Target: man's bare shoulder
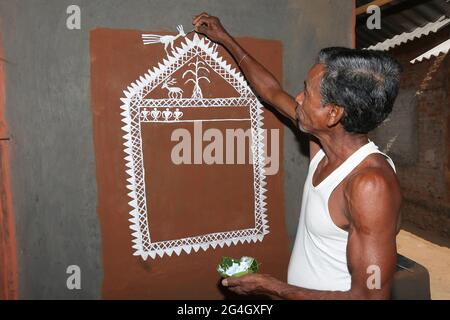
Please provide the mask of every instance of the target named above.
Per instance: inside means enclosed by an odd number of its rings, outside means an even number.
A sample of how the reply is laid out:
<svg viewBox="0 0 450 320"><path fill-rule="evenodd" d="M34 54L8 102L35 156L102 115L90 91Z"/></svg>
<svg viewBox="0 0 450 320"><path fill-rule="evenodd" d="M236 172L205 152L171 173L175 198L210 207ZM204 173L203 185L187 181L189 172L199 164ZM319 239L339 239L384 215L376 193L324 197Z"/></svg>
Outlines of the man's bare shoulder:
<svg viewBox="0 0 450 320"><path fill-rule="evenodd" d="M349 176L347 183L347 187L353 187L357 186L361 184L370 183L388 184L390 186L394 188L399 188L399 183L395 172L388 162L385 156L379 153L375 153L370 155L356 167L353 171Z"/></svg>
<svg viewBox="0 0 450 320"><path fill-rule="evenodd" d="M372 154L363 161L349 177L344 191L345 197L349 206L349 212L354 222L364 220L367 224L370 220L373 224L376 221L383 224L396 221L401 203L401 189L396 175L384 156L380 154Z"/></svg>

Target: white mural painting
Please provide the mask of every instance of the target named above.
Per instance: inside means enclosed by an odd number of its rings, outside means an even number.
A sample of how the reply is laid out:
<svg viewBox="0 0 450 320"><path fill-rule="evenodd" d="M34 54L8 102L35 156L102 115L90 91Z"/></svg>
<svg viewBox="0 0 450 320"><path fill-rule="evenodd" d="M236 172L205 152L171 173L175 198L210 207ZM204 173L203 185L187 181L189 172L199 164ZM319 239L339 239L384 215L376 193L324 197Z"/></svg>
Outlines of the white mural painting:
<svg viewBox="0 0 450 320"><path fill-rule="evenodd" d="M121 114L123 123L126 169L131 210L130 227L132 231L134 255L140 256L145 260L149 257L154 258L167 255L196 252L200 249L214 248L261 241L269 231L266 210L263 127L263 107L239 71L233 68L217 51L217 45L196 34L190 40L185 34L182 26L177 26L178 36L164 36L146 34L142 36L144 44L163 44L167 55L159 63L128 86L122 99ZM253 185L254 195L254 212L248 213L254 215L255 224L252 228L196 235L180 239L154 242L150 233L151 215L147 208L147 203L153 195L146 196L145 187L142 139L141 127L155 123L170 125L182 122L198 122L214 121L247 121L251 129L251 148L253 160L253 181L248 181ZM205 110L221 107L246 108L249 118L221 119L206 119L189 117L182 109L199 107ZM236 91L236 97L204 97L203 92L206 85L214 85L210 77L213 73L218 75ZM192 95L184 98L183 89L174 86L183 80L185 86L192 85ZM157 88L166 95L160 98L149 98L152 92ZM188 69L177 80L176 71ZM151 176L151 171L145 174ZM154 194L155 199L159 196Z"/></svg>
<svg viewBox="0 0 450 320"><path fill-rule="evenodd" d="M185 33L182 25L178 25L177 27L178 35L174 36L170 35L160 36L162 35L148 34L143 34L142 37L144 45L151 44L159 43L164 44L164 48L167 54L169 54L167 50L170 44L170 46L173 51L173 47L174 41L181 37L185 37L186 35Z"/></svg>

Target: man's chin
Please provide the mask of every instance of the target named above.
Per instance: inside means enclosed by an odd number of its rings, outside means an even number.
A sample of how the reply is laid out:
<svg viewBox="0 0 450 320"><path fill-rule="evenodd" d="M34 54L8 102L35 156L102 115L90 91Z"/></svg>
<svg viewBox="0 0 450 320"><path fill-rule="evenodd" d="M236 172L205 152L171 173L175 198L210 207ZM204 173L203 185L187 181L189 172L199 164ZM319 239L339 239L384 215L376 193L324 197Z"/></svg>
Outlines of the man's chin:
<svg viewBox="0 0 450 320"><path fill-rule="evenodd" d="M302 131L304 133L308 133L308 131L304 128L300 122L297 122L297 125L300 131Z"/></svg>

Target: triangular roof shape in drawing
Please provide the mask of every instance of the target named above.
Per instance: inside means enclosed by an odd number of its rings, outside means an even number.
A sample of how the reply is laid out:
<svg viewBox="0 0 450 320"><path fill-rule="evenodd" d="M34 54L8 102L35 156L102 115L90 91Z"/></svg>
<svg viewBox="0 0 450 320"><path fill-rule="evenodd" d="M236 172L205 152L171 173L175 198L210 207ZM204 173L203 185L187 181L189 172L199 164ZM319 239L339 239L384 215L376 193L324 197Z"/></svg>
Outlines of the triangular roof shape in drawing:
<svg viewBox="0 0 450 320"><path fill-rule="evenodd" d="M153 90L160 85L163 81L171 76L177 71L197 56L201 57L204 62L234 88L240 97L253 98L257 98L243 76L237 69L232 67L229 63L220 56L216 50L217 46L205 38L200 38L196 33L192 40L186 37L179 46L174 48L170 54L160 62L153 69L149 69L147 73L139 77L139 79L129 85L124 92L125 98L121 99L124 102L129 99L142 100Z"/></svg>

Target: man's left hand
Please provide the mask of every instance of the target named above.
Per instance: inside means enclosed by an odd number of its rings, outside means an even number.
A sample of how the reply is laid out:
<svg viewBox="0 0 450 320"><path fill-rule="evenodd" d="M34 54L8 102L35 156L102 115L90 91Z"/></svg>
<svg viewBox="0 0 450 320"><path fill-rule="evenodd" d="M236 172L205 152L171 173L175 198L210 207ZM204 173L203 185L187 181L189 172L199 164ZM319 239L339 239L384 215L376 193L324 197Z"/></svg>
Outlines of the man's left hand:
<svg viewBox="0 0 450 320"><path fill-rule="evenodd" d="M222 280L222 285L226 287L231 291L237 294L244 295L255 295L260 294L271 295L271 288L275 282L278 282L278 280L268 275L264 274L250 274L240 277L230 277Z"/></svg>

